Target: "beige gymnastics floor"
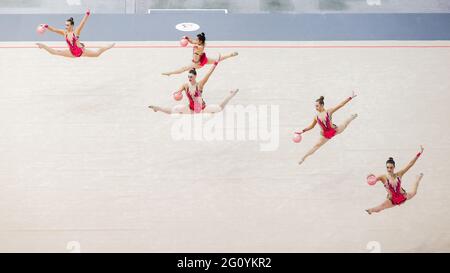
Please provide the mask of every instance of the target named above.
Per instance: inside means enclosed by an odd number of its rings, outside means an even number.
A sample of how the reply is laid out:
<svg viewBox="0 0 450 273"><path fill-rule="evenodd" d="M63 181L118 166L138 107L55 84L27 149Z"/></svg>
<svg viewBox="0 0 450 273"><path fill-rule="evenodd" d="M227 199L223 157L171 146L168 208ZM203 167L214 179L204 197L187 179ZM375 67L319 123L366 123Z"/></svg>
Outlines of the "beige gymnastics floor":
<svg viewBox="0 0 450 273"><path fill-rule="evenodd" d="M148 104L175 105L170 95L186 79L186 75L165 78L159 73L189 62L191 50L178 48L115 48L98 59L67 59L51 56L38 49L0 48L0 252L68 252L73 244L80 246L82 252L106 251L111 252L305 252L309 251L368 252L368 245L376 244L382 252L413 251L450 251L450 140L449 136L450 96L450 48L357 48L239 48L240 57L222 62L206 87L205 98L208 103L219 102L231 88L239 88L240 92L229 105L279 106L279 147L272 151L261 151L259 141L175 141L170 134L176 118L147 110ZM416 175L423 171L425 175L416 198L403 206L369 217L363 210L384 201L385 192L382 186L370 187L364 181L368 172L383 173L385 160L392 155L401 168L416 154L421 143L425 146L425 154L404 178L404 186L409 190ZM353 112L360 115L344 134L335 138L300 167L296 164L301 156L319 137L318 128L305 136L301 145L291 142L292 130L307 126L314 115L314 99L324 94L328 106L334 105L349 95L353 89L360 95L333 117L338 125ZM306 43L312 45L441 45L449 42L386 42L340 42ZM269 43L210 42L211 45L269 45ZM209 48L209 56L235 48Z"/></svg>

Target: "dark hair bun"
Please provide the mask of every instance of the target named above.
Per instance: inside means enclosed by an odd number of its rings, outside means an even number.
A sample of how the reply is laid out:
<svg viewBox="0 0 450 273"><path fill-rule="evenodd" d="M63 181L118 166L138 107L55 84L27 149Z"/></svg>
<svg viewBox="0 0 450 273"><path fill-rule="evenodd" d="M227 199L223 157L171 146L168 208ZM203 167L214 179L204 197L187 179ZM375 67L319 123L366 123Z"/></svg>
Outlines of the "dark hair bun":
<svg viewBox="0 0 450 273"><path fill-rule="evenodd" d="M394 157L389 157L389 158L386 162L386 164L393 164L395 167L395 162L393 158Z"/></svg>
<svg viewBox="0 0 450 273"><path fill-rule="evenodd" d="M199 34L197 34L197 37L201 44L204 45L206 40L205 34L203 32Z"/></svg>
<svg viewBox="0 0 450 273"><path fill-rule="evenodd" d="M318 102L322 105L324 105L324 96L320 96L320 98L315 101Z"/></svg>
<svg viewBox="0 0 450 273"><path fill-rule="evenodd" d="M73 17L70 17L67 21L71 23L71 25L74 25L74 21Z"/></svg>
<svg viewBox="0 0 450 273"><path fill-rule="evenodd" d="M197 75L196 69L195 68L191 68L193 69L189 70L189 73L192 74Z"/></svg>

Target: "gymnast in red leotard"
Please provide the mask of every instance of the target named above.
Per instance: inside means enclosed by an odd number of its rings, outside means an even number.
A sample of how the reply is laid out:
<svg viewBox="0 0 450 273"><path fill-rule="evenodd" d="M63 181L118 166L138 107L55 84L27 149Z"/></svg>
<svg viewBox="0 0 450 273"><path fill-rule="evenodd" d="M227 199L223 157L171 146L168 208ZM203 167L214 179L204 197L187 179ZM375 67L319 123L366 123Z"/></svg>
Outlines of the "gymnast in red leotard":
<svg viewBox="0 0 450 273"><path fill-rule="evenodd" d="M388 194L387 196L387 200L380 205L376 207L365 210L369 214L376 213L389 208L402 204L408 200L410 200L416 195L420 180L421 180L424 174L420 173L415 183L412 191L408 193L401 187L402 179L403 175L413 166L424 151L423 147L421 146L420 151L409 163L405 168L396 173L394 172L395 166L395 160L391 157L387 160L386 165L387 170L388 174L386 175L377 176L377 181L381 181L384 185ZM372 173L367 176L374 176Z"/></svg>
<svg viewBox="0 0 450 273"><path fill-rule="evenodd" d="M330 139L335 136L336 132L336 125L332 124L331 121L328 111L326 114L325 122L321 122L323 121L317 115L317 121L321 127L322 129L322 134L326 139Z"/></svg>
<svg viewBox="0 0 450 273"><path fill-rule="evenodd" d="M114 46L114 44L101 48L95 51L86 49L83 43L80 42L79 39L80 34L86 22L90 15L90 11L88 10L85 15L80 24L77 28L74 28L74 21L72 17L66 20L66 26L65 30L59 29L54 28L46 24L42 24L41 26L51 31L64 36L69 49L61 50L56 50L44 44L37 43L38 47L44 49L53 55L68 57L72 58L85 57L97 57Z"/></svg>
<svg viewBox="0 0 450 273"><path fill-rule="evenodd" d="M295 133L301 134L310 130L314 128L317 123L321 126L321 137L318 143L305 154L299 163L302 164L305 160L308 157L318 150L321 146L331 139L336 135L342 133L347 127L357 116L355 113L340 126L338 127L332 123L332 116L335 112L341 108L356 96L353 91L352 95L335 107L327 109L324 108L324 97L322 96L316 100L316 104L315 107L318 114L313 120L312 124L304 129Z"/></svg>
<svg viewBox="0 0 450 273"><path fill-rule="evenodd" d="M230 100L235 96L238 91L238 89L231 91L220 105L206 105L206 104L202 97L205 85L214 71L218 63L216 60L211 69L207 73L203 79L198 82L196 81L197 73L195 69L190 69L188 76L189 82L182 85L175 93L180 93L180 94L184 91L189 101L189 105L177 105L172 108L156 106L152 105L148 107L156 112L160 111L164 113L169 114L177 113L181 114L208 113L216 113L222 111Z"/></svg>
<svg viewBox="0 0 450 273"><path fill-rule="evenodd" d="M193 56L192 63L197 64L201 67L202 67L208 63L208 59L205 52L204 51L204 45L199 45L195 44L193 47ZM186 36L185 38L189 41L190 39ZM202 37L204 37L203 35Z"/></svg>
<svg viewBox="0 0 450 273"><path fill-rule="evenodd" d="M192 83L190 82L189 82L186 87L185 92L188 98L189 102L189 109L195 112L200 112L206 108L206 104L202 97L203 89L202 87L199 87L199 83L190 84ZM194 70L190 72L191 76L196 74L195 70Z"/></svg>
<svg viewBox="0 0 450 273"><path fill-rule="evenodd" d="M75 57L81 57L83 53L84 49L84 44L80 43L81 45L81 47L78 46L78 42L79 36L73 35L72 36L72 40L71 42L68 38L68 36L66 32L65 38L70 50L71 54Z"/></svg>
<svg viewBox="0 0 450 273"><path fill-rule="evenodd" d="M207 57L205 52L206 40L205 34L203 32L197 35L197 39L192 39L186 36L182 37L185 39L191 44L193 44L193 53L192 64L171 72L161 73L164 75L169 76L173 74L180 74L186 71L189 71L193 69L199 69L208 64L213 64L218 61L222 61L231 57L237 56L239 53L235 52L222 56L218 59L212 59Z"/></svg>

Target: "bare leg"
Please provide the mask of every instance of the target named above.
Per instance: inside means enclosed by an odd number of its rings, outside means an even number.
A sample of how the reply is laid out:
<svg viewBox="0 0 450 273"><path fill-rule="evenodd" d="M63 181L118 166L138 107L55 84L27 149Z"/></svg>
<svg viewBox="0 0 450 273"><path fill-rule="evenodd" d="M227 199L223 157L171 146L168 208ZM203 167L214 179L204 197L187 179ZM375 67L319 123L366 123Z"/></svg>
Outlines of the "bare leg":
<svg viewBox="0 0 450 273"><path fill-rule="evenodd" d="M165 113L168 114L172 114L172 109L167 107L151 106L153 105L149 106L147 106L151 109L155 112L156 112L160 111Z"/></svg>
<svg viewBox="0 0 450 273"><path fill-rule="evenodd" d="M307 157L308 157L313 154L323 145L329 140L322 136L317 144L312 147L303 157L299 163L299 165L303 163Z"/></svg>
<svg viewBox="0 0 450 273"><path fill-rule="evenodd" d="M409 193L407 193L407 200L409 200L413 198L417 193L417 190L420 182L423 177L423 173L420 173L417 177L417 179L413 187L413 190Z"/></svg>
<svg viewBox="0 0 450 273"><path fill-rule="evenodd" d="M238 55L238 52L234 52L221 56L219 56L219 59L208 58L208 63L206 64L212 64L217 61L222 61L232 57L234 57Z"/></svg>
<svg viewBox="0 0 450 273"><path fill-rule="evenodd" d="M100 48L96 51L85 49L82 56L85 57L98 57L104 53L106 51L110 49L115 46L115 43L114 43L110 45L105 47Z"/></svg>
<svg viewBox="0 0 450 273"><path fill-rule="evenodd" d="M177 113L182 114L191 114L194 112L190 110L188 106L184 105L177 105L172 108L166 107L162 107L150 105L151 106L147 106L155 112L161 111L162 112L168 114L173 114Z"/></svg>
<svg viewBox="0 0 450 273"><path fill-rule="evenodd" d="M394 206L390 200L386 200L380 205L376 207L368 209L366 211L369 215L373 213L377 213L382 211L383 210L394 207Z"/></svg>
<svg viewBox="0 0 450 273"><path fill-rule="evenodd" d="M39 43L35 44L40 48L45 50L51 54L54 55L66 57L72 58L74 57L68 49L62 50L58 50L51 48L44 44Z"/></svg>
<svg viewBox="0 0 450 273"><path fill-rule="evenodd" d="M222 109L225 108L225 107L234 96L238 93L239 89L235 89L235 90L230 91L229 95L219 104Z"/></svg>
<svg viewBox="0 0 450 273"><path fill-rule="evenodd" d="M232 98L236 95L239 90L240 89L237 89L230 91L229 95L225 98L223 102L218 105L207 105L203 111L205 113L217 113L223 111L225 107Z"/></svg>
<svg viewBox="0 0 450 273"><path fill-rule="evenodd" d="M212 114L220 112L224 109L218 105L214 104L209 104L211 105L207 105L203 110L202 113L208 113Z"/></svg>
<svg viewBox="0 0 450 273"><path fill-rule="evenodd" d="M337 135L338 134L342 133L353 120L359 115L355 114L352 114L350 118L345 121L344 122L344 123L339 126L338 127L336 130Z"/></svg>
<svg viewBox="0 0 450 273"><path fill-rule="evenodd" d="M169 76L173 75L174 74L180 74L184 72L188 71L194 68L199 68L194 64L191 65L182 67L182 68L169 72L162 73L162 75Z"/></svg>

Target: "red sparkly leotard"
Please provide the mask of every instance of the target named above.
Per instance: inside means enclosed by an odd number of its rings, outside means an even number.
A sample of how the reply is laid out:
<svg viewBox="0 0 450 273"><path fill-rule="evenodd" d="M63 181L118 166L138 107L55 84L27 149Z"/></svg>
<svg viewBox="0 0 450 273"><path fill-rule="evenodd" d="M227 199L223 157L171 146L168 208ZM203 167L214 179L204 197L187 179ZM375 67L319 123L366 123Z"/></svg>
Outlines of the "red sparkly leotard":
<svg viewBox="0 0 450 273"><path fill-rule="evenodd" d="M77 43L79 37L77 37L74 33L73 35L72 42L69 41L67 33L65 37L66 39L66 41L69 47L70 51L74 57L81 57L83 53L84 49L84 45L83 47L79 47Z"/></svg>
<svg viewBox="0 0 450 273"><path fill-rule="evenodd" d="M401 186L401 182L400 177L397 177L397 182L395 186L392 185L389 181L389 179L387 179L387 184L386 182L385 186L389 193L388 195L388 199L392 202L393 205L399 205L403 203L407 200L406 193L406 192Z"/></svg>
<svg viewBox="0 0 450 273"><path fill-rule="evenodd" d="M193 111L197 112L201 112L206 106L206 104L202 98L202 91L198 90L198 84L192 85L189 82L188 87L188 88L186 91L187 96L189 100L189 108ZM191 95L190 89L195 89L195 91L194 96Z"/></svg>
<svg viewBox="0 0 450 273"><path fill-rule="evenodd" d="M325 138L330 139L335 136L336 132L336 126L330 122L332 121L331 120L328 112L327 111L326 120L324 124L317 115L317 122L318 122L322 129L322 134Z"/></svg>

